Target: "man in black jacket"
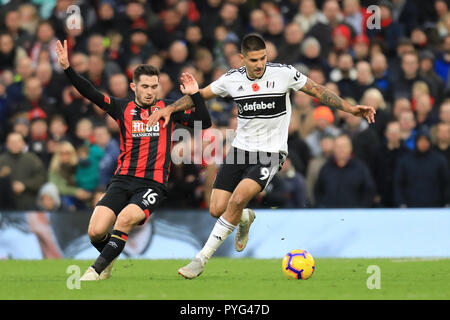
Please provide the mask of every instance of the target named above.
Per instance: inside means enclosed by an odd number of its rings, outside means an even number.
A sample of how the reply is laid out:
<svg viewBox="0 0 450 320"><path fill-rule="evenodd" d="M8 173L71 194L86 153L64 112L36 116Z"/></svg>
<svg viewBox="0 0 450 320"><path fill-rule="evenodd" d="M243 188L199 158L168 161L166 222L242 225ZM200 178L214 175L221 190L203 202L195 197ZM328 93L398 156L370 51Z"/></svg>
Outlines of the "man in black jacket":
<svg viewBox="0 0 450 320"><path fill-rule="evenodd" d="M351 139L346 135L340 135L335 140L335 144L334 157L328 160L322 168L315 186L315 196L317 207L324 208L362 208L371 206L375 195L375 185L371 176L369 170L365 164L352 156L352 146Z"/></svg>
<svg viewBox="0 0 450 320"><path fill-rule="evenodd" d="M386 142L378 147L371 158L371 168L374 179L376 183L377 191L377 196L375 199L376 204L382 207L395 207L394 194L394 178L395 170L400 158L401 158L410 151L403 146L401 139L401 131L399 121L390 121L386 127L385 134Z"/></svg>
<svg viewBox="0 0 450 320"><path fill-rule="evenodd" d="M424 130L420 130L416 137L416 150L406 156L400 161L395 174L395 188L394 188L396 204L401 207L441 207L450 203L449 194L450 184L449 171L448 166L443 156L431 149L431 139L429 133Z"/></svg>

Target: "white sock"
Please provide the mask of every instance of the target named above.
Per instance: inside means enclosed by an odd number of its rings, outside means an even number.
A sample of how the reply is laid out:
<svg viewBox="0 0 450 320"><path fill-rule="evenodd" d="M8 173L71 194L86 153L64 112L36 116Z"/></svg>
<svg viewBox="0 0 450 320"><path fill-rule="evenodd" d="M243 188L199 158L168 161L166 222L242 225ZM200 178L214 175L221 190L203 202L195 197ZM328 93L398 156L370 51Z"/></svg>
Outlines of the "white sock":
<svg viewBox="0 0 450 320"><path fill-rule="evenodd" d="M201 259L205 262L212 257L212 256L218 248L228 236L230 234L233 232L236 226L235 226L228 222L221 216L217 221L207 241L201 251L195 256Z"/></svg>
<svg viewBox="0 0 450 320"><path fill-rule="evenodd" d="M243 209L240 221L241 226L242 225L246 225L249 221L250 217L247 209Z"/></svg>

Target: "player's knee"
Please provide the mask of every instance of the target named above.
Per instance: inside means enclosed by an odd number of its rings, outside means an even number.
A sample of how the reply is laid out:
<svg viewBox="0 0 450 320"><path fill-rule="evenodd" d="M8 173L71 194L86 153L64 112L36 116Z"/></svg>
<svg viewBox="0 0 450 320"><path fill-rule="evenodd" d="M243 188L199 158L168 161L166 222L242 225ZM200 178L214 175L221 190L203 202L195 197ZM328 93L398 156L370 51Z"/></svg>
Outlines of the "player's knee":
<svg viewBox="0 0 450 320"><path fill-rule="evenodd" d="M88 229L88 235L91 241L95 241L93 242L100 240L104 238L107 231L103 230L103 228L100 228L94 225L95 226L91 226L91 224Z"/></svg>
<svg viewBox="0 0 450 320"><path fill-rule="evenodd" d="M229 206L230 205L234 208L244 208L247 202L247 199L243 196L238 194L234 194L231 198L229 202Z"/></svg>
<svg viewBox="0 0 450 320"><path fill-rule="evenodd" d="M209 212L210 210L210 215L215 218L219 218L223 213L226 210L224 210L218 206L214 204L211 204L210 207Z"/></svg>
<svg viewBox="0 0 450 320"><path fill-rule="evenodd" d="M123 212L119 214L116 222L115 227L123 228L127 229L132 227L136 225L144 218L145 218L145 214L142 212L143 217L137 213L136 213L129 211L123 211Z"/></svg>

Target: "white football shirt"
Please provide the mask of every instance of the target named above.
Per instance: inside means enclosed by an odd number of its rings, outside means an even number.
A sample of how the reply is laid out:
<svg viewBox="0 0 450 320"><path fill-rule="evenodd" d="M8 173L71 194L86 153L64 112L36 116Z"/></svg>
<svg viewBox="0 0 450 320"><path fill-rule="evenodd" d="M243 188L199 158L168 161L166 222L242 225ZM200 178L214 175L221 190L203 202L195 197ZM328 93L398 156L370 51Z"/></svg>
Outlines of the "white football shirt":
<svg viewBox="0 0 450 320"><path fill-rule="evenodd" d="M299 90L306 84L307 77L290 65L268 62L263 76L257 79L252 80L248 78L245 67L230 70L210 85L213 93L222 97L231 96L238 107L238 124L235 137L232 144L236 148L251 151L278 152L282 151L287 153L288 129L291 115L290 90Z"/></svg>

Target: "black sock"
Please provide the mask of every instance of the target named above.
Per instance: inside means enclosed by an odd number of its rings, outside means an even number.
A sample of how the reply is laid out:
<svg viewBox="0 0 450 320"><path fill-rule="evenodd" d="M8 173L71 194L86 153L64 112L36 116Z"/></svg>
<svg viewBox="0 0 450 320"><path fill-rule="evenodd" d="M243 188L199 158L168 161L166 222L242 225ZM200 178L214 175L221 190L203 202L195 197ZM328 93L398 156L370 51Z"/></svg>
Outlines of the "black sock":
<svg viewBox="0 0 450 320"><path fill-rule="evenodd" d="M92 266L99 275L114 259L118 257L123 250L125 246L128 236L128 234L114 229L108 242L105 246L100 255L96 260Z"/></svg>
<svg viewBox="0 0 450 320"><path fill-rule="evenodd" d="M104 237L104 238L98 241L91 241L91 244L101 253L104 248L109 241L111 236L111 233L108 232Z"/></svg>

